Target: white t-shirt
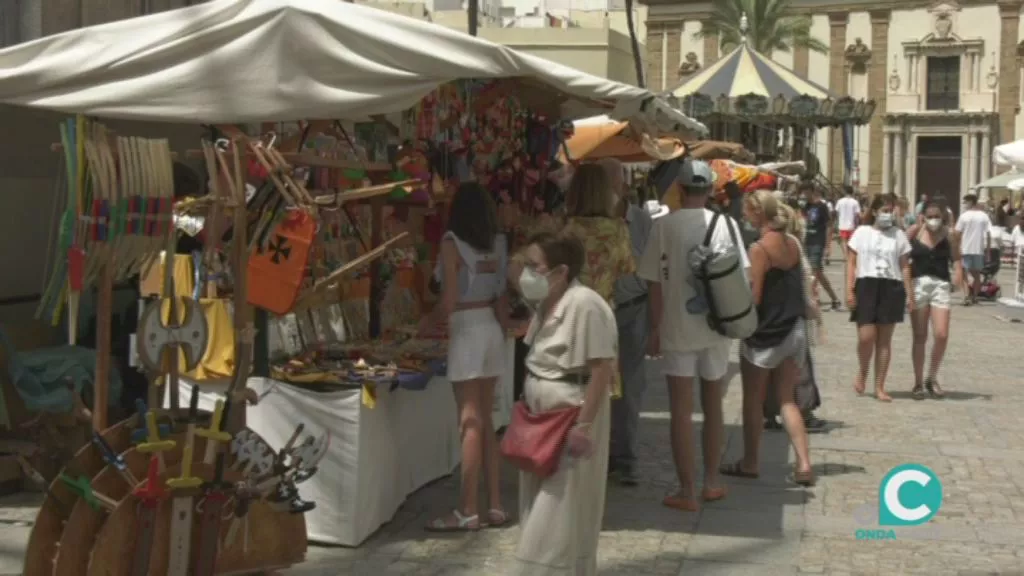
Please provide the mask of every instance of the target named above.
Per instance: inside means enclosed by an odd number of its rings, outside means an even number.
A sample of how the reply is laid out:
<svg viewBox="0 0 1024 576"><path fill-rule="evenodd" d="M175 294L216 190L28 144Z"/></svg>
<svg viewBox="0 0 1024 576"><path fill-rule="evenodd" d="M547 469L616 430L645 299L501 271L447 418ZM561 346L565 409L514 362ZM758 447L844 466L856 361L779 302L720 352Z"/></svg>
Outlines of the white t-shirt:
<svg viewBox="0 0 1024 576"><path fill-rule="evenodd" d="M835 209L838 215L838 225L840 230L845 231L853 230L856 226L856 221L860 211L860 205L858 201L852 197L847 196L840 199L837 203Z"/></svg>
<svg viewBox="0 0 1024 576"><path fill-rule="evenodd" d="M856 278L877 278L895 280L902 280L902 273L900 263L901 257L910 253L911 247L908 239L904 231L896 226L883 230L867 225L861 225L855 230L848 243L848 247L857 254L857 263Z"/></svg>
<svg viewBox="0 0 1024 576"><path fill-rule="evenodd" d="M984 255L991 226L990 218L982 210L970 209L961 214L955 228L961 235L961 253L965 255Z"/></svg>
<svg viewBox="0 0 1024 576"><path fill-rule="evenodd" d="M1011 241L1018 255L1024 254L1024 231L1021 224L1018 224L1013 230L1011 236Z"/></svg>
<svg viewBox="0 0 1024 576"><path fill-rule="evenodd" d="M697 281L687 259L691 251L702 244L714 212L702 209L680 209L655 221L643 255L638 264L637 274L645 280L661 283L663 298L663 316L661 324L661 350L675 352L689 352L708 348L729 339L708 327L707 313L691 314L687 309L686 303L697 296ZM730 233L724 224L726 217L721 215L711 239L712 246L721 248L732 244ZM730 219L744 267L748 269L750 264L742 244L742 237L735 221Z"/></svg>

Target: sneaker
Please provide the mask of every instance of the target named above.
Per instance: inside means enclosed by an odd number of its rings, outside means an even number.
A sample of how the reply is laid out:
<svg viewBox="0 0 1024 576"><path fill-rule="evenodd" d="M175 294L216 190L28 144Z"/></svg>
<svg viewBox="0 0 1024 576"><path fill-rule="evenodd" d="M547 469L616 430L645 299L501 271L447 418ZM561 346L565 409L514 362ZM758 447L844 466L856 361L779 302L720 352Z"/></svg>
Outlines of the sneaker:
<svg viewBox="0 0 1024 576"><path fill-rule="evenodd" d="M807 414L804 418L805 427L808 433L819 432L824 430L827 426L826 421L818 418L813 414Z"/></svg>
<svg viewBox="0 0 1024 576"><path fill-rule="evenodd" d="M779 420L775 417L771 418L765 419L764 428L767 430L779 430L783 429L783 426Z"/></svg>
<svg viewBox="0 0 1024 576"><path fill-rule="evenodd" d="M624 465L619 465L609 469L608 479L624 487L634 487L639 484L639 480L632 466Z"/></svg>
<svg viewBox="0 0 1024 576"><path fill-rule="evenodd" d="M842 306L841 302L837 301L832 301L831 306L831 310L837 312L842 311Z"/></svg>

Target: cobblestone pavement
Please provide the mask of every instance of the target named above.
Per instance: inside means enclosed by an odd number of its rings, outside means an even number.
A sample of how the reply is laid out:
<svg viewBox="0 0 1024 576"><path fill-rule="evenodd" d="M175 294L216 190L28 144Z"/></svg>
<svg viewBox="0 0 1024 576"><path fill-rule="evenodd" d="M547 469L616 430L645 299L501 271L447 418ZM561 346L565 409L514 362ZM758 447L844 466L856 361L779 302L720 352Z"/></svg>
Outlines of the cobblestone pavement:
<svg viewBox="0 0 1024 576"><path fill-rule="evenodd" d="M818 415L832 423L828 431L811 437L812 458L820 481L813 490L796 489L785 480L792 461L784 432L765 432L761 480L731 482L729 497L692 514L662 508L659 500L675 487L674 469L668 449L667 393L654 364L640 430L641 486L633 488L610 487L600 547L601 575L761 575L832 574L1024 575L1024 371L1018 357L1024 343L1024 325L997 319L1004 314L997 304L954 309L950 348L940 376L949 398L916 402L908 396L912 383L909 324L897 328L889 389L897 399L889 405L854 395L851 382L855 367L854 333L844 313L826 314L826 340L816 352L823 405ZM308 562L280 574L298 576L415 574L420 575L477 576L506 574L518 535L518 527L469 534L431 535L421 529L430 519L450 509L456 498L457 480L447 477L414 494L393 520L358 549L310 547ZM871 515L876 514L879 483L890 467L911 462L927 465L942 478L945 501L937 517L924 527L897 530L896 541L856 541L857 528L872 528ZM6 560L14 558L29 529L16 526L24 514L5 509L0 515L0 573L8 573ZM739 410L741 397L738 377L732 378L725 392L727 435L726 462L741 453ZM505 502L515 509L515 475L505 469ZM1012 291L1012 270L1001 275L1006 291ZM829 275L838 278L841 264L832 262Z"/></svg>
<svg viewBox="0 0 1024 576"><path fill-rule="evenodd" d="M854 395L855 335L845 313L826 314L826 339L816 352L823 405L818 414L832 424L825 433L811 435L811 448L819 483L813 490L794 489L785 479L792 462L785 432L765 432L761 480L731 481L729 498L692 515L662 508L660 499L675 487L675 476L667 439L667 392L654 364L640 430L641 486L633 488L610 487L599 553L601 575L761 575L830 574L1024 575L1024 384L1019 355L1024 347L1024 325L996 319L1006 313L998 304L954 309L949 351L940 376L949 397L945 400L913 401L908 394L912 383L909 323L897 329L889 388L896 400L890 405ZM456 498L457 480L448 477L414 494L391 522L357 550L311 547L308 562L285 573L290 576L350 574L481 575L506 573L519 532L516 527L467 535L429 535L421 529L430 519L450 509ZM935 519L925 527L897 530L897 541L856 541L855 529L872 527L880 481L889 469L904 462L926 464L942 478L945 502ZM740 415L741 392L737 375L731 380L725 394L727 435L726 462L741 455ZM505 470L506 503L514 509L516 489L514 473ZM1002 271L1003 292L1013 292L1012 270ZM838 280L842 263L832 262L828 274Z"/></svg>

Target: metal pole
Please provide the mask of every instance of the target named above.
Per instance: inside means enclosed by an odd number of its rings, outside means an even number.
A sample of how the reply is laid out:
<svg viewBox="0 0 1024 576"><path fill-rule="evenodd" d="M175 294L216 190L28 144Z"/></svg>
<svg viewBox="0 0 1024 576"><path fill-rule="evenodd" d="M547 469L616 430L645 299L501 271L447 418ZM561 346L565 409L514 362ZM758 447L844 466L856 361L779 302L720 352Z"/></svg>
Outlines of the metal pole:
<svg viewBox="0 0 1024 576"><path fill-rule="evenodd" d="M468 33L472 36L477 36L479 4L479 0L468 0Z"/></svg>

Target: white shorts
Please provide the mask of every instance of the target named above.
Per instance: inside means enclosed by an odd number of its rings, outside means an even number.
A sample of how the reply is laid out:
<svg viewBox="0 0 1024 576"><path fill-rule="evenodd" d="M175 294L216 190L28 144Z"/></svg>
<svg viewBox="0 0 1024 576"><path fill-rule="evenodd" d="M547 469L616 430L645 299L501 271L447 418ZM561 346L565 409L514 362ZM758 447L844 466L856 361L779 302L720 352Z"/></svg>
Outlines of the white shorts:
<svg viewBox="0 0 1024 576"><path fill-rule="evenodd" d="M914 279L915 307L918 309L928 306L943 309L948 309L950 305L951 286L950 282L929 276L923 276Z"/></svg>
<svg viewBox="0 0 1024 576"><path fill-rule="evenodd" d="M500 377L506 366L504 334L492 308L482 308L457 311L449 317L449 345L447 359L447 378L453 383L482 378Z"/></svg>
<svg viewBox="0 0 1024 576"><path fill-rule="evenodd" d="M755 366L765 369L773 369L779 366L785 359L792 358L796 360L798 366L802 366L806 357L806 348L808 344L807 336L806 323L803 318L798 318L791 331L783 341L776 346L768 348L752 348L745 343L741 343L741 356Z"/></svg>
<svg viewBox="0 0 1024 576"><path fill-rule="evenodd" d="M663 351L663 370L666 376L692 378L697 376L706 381L714 381L722 378L727 374L732 341L727 341L699 350L685 352Z"/></svg>

